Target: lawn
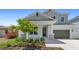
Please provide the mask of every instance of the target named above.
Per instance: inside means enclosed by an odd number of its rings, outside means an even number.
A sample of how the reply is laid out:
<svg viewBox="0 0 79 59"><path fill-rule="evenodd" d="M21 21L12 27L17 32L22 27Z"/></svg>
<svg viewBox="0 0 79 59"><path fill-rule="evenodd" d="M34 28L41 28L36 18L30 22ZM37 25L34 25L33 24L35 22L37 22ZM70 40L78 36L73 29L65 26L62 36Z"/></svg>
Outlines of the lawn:
<svg viewBox="0 0 79 59"><path fill-rule="evenodd" d="M4 38L0 38L0 44L10 41L8 39Z"/></svg>

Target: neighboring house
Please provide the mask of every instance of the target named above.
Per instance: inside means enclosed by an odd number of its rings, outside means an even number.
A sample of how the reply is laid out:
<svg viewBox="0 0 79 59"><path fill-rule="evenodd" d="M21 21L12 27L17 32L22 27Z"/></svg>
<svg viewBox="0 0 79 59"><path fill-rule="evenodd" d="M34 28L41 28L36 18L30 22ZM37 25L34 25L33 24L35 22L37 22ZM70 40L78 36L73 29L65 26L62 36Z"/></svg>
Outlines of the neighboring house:
<svg viewBox="0 0 79 59"><path fill-rule="evenodd" d="M0 26L0 37L4 37L5 36L5 32L7 28L3 26Z"/></svg>
<svg viewBox="0 0 79 59"><path fill-rule="evenodd" d="M64 39L75 38L79 38L79 33L78 35L79 32L73 32L77 29L73 29L75 28L75 25L72 23L74 23L72 20L72 22L68 20L68 15L70 14L66 13L61 13L57 12L54 10L49 9L49 10L46 11L41 13L42 12L35 12L31 14L24 18L30 21L35 25L36 25L35 29L37 29L37 31L29 33L30 34L30 38L37 38L42 37L46 37L50 39L54 39L55 37L55 39L64 38L62 39L66 38ZM20 30L19 32L19 36L20 38L23 34Z"/></svg>
<svg viewBox="0 0 79 59"><path fill-rule="evenodd" d="M73 26L74 27L73 30L72 35L73 33L72 38L79 38L79 16L75 16L77 17L72 18L70 22Z"/></svg>

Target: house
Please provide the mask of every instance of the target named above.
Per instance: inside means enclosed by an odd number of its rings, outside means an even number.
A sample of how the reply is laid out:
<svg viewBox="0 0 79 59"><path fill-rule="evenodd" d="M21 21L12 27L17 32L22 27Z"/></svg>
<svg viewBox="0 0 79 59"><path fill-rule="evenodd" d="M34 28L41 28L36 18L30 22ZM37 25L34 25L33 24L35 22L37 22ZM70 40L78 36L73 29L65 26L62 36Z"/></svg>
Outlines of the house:
<svg viewBox="0 0 79 59"><path fill-rule="evenodd" d="M72 38L79 38L79 16L75 16L77 17L72 18L70 22L73 26L73 30L72 35L73 33Z"/></svg>
<svg viewBox="0 0 79 59"><path fill-rule="evenodd" d="M5 32L7 28L3 26L0 26L0 37L4 37L5 36Z"/></svg>
<svg viewBox="0 0 79 59"><path fill-rule="evenodd" d="M8 38L15 38L17 34L17 30L15 30L13 31L6 26L0 26L0 38L5 38L3 37Z"/></svg>
<svg viewBox="0 0 79 59"><path fill-rule="evenodd" d="M71 22L68 18L69 14L67 13L60 13L54 10L48 9L50 10L47 10L43 12L35 12L31 14L24 18L27 19L35 25L35 29L37 29L37 31L29 33L31 35L28 37L33 38L46 37L47 38L52 39L56 38L54 39L60 39L60 38L64 39L75 38L79 38L79 31L75 31L78 29L75 28L76 26L72 20ZM20 38L23 34L20 30L19 32L19 36Z"/></svg>

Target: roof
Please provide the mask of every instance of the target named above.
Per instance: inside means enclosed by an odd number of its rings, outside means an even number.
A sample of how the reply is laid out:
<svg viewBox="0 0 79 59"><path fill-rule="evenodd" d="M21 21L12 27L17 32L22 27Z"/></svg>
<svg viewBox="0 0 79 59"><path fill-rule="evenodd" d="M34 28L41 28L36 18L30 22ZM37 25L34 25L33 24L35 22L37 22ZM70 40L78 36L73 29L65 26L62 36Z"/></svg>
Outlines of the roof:
<svg viewBox="0 0 79 59"><path fill-rule="evenodd" d="M79 16L77 16L75 17L70 20L70 23L74 23L79 22Z"/></svg>
<svg viewBox="0 0 79 59"><path fill-rule="evenodd" d="M59 15L68 15L68 13L59 13L53 9L49 9L41 13L41 12L39 12L38 11L28 15L28 16L24 17L26 19L31 21L52 21L52 20L57 20L52 17L50 15L48 15L48 13L51 13L51 14L54 13ZM66 23L66 24L70 24L70 22L69 23ZM56 24L59 24L59 23L56 23ZM63 24L61 23L61 24ZM64 24L65 24L65 23Z"/></svg>
<svg viewBox="0 0 79 59"><path fill-rule="evenodd" d="M43 12L45 14L52 12L50 13L59 13L53 9L49 9Z"/></svg>
<svg viewBox="0 0 79 59"><path fill-rule="evenodd" d="M60 13L53 9L49 9L44 12L42 13L46 14L51 13L55 13L61 15L69 15L69 13Z"/></svg>
<svg viewBox="0 0 79 59"><path fill-rule="evenodd" d="M35 12L31 14L24 18L27 19L31 21L50 21L54 20L54 19L45 14L39 12ZM38 14L38 15L37 16L37 14Z"/></svg>
<svg viewBox="0 0 79 59"><path fill-rule="evenodd" d="M6 29L7 27L1 25L0 28L1 29Z"/></svg>

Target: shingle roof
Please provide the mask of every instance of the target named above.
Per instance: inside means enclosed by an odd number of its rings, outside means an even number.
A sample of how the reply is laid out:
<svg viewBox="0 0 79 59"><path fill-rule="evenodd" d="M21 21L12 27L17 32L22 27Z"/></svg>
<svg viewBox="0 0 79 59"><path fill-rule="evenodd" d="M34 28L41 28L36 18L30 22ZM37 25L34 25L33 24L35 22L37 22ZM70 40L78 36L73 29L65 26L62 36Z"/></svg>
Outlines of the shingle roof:
<svg viewBox="0 0 79 59"><path fill-rule="evenodd" d="M79 16L75 16L77 17L72 18L70 22L71 23L79 22Z"/></svg>
<svg viewBox="0 0 79 59"><path fill-rule="evenodd" d="M25 19L27 19L31 21L49 21L54 20L54 19L42 13L38 12L38 16L37 17L37 12L34 13L29 15L30 16L25 17Z"/></svg>

